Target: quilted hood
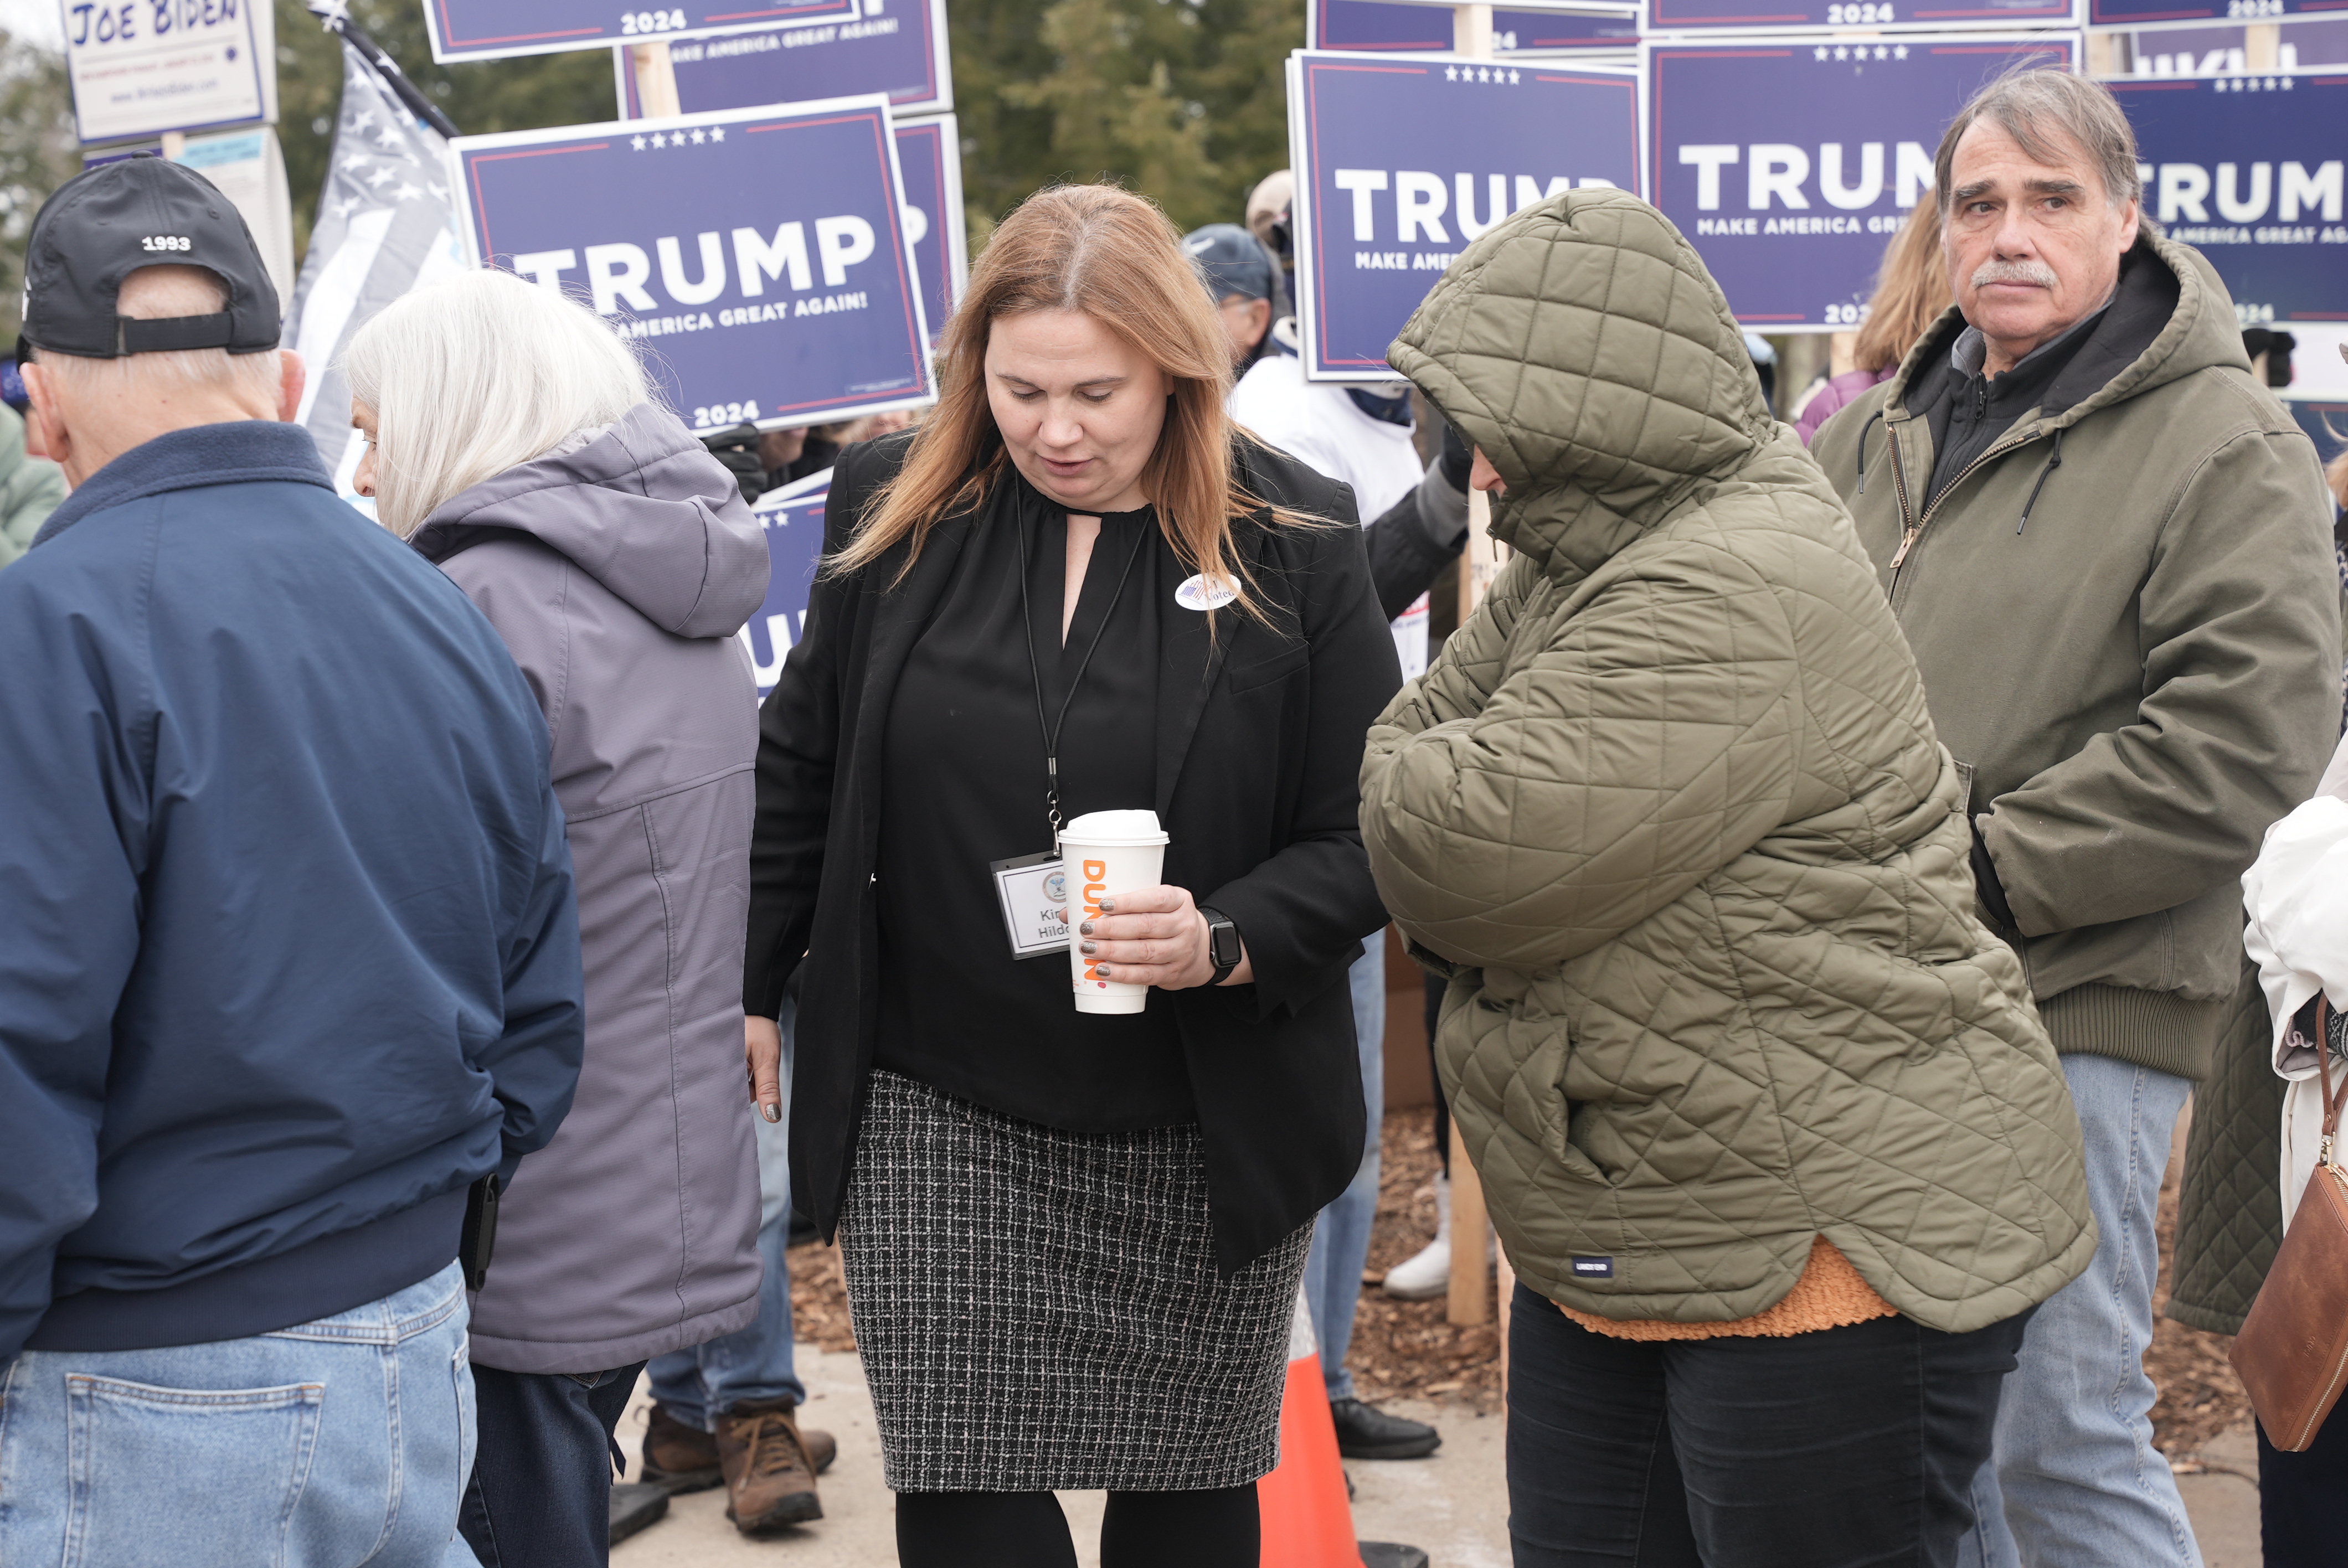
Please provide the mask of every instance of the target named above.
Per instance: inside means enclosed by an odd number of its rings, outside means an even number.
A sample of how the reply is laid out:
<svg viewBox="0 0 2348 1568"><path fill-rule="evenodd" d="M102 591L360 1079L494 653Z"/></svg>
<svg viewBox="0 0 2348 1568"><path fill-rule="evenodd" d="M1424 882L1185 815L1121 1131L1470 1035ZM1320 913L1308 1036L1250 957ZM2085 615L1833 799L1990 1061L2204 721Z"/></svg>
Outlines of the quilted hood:
<svg viewBox="0 0 2348 1568"><path fill-rule="evenodd" d="M1491 533L1550 572L1569 577L1590 571L1670 513L1704 479L1731 473L1768 439L1773 424L1735 317L1694 250L1656 209L1617 189L1570 190L1519 210L1466 249L1406 324L1387 356L1490 459L1508 487L1493 502Z"/></svg>
<svg viewBox="0 0 2348 1568"><path fill-rule="evenodd" d="M761 528L730 475L670 411L643 403L612 425L578 432L541 456L469 488L438 507L417 531L411 543L436 563L499 530L527 534L561 553L666 632L696 640L732 637L762 602L767 587L767 551Z"/></svg>

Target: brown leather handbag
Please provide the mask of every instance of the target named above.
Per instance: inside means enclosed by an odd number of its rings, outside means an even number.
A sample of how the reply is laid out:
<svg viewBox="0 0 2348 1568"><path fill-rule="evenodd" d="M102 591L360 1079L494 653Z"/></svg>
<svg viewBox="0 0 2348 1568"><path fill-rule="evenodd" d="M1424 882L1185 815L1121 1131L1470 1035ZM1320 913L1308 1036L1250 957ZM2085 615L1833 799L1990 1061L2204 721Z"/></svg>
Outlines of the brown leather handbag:
<svg viewBox="0 0 2348 1568"><path fill-rule="evenodd" d="M2343 1102L2348 1101L2348 1073L2336 1094L2333 1086L2330 1007L2319 998L2315 1038L2324 1110L2317 1165L2230 1356L2269 1440L2281 1451L2303 1451L2311 1446L2348 1382L2348 1175L2335 1155L2335 1139Z"/></svg>

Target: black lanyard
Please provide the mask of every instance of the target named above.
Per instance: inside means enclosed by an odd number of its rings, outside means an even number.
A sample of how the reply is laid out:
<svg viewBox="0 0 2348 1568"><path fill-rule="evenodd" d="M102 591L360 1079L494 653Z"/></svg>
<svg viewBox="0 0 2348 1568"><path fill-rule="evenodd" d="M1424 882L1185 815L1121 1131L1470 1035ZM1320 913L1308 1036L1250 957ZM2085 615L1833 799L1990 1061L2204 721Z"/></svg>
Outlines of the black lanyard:
<svg viewBox="0 0 2348 1568"><path fill-rule="evenodd" d="M1020 582L1023 620L1039 725L1045 745L1047 772L1047 815L1053 830L1053 849L1057 852L1062 819L1057 785L1057 743L1070 705L1111 619L1133 566L1150 530L1146 524L1138 530L1134 544L1130 547L1114 592L1091 641L1067 686L1056 718L1046 722L1038 663L1035 655L1028 581L1031 565L1024 516L1017 528L1022 565Z"/></svg>

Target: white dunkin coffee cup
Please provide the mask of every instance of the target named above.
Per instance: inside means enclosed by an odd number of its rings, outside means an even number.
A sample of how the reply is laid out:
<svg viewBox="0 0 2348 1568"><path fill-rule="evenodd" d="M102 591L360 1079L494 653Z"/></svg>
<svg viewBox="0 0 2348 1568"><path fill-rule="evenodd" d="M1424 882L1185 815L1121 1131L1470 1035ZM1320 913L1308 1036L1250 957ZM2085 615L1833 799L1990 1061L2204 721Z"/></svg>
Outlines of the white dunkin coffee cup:
<svg viewBox="0 0 2348 1568"><path fill-rule="evenodd" d="M1083 936L1073 928L1101 914L1100 899L1159 886L1162 882L1163 855L1169 840L1153 810L1111 810L1081 815L1061 829L1060 840L1070 902L1071 937L1069 953L1076 1010L1086 1013L1120 1014L1143 1012L1150 987L1104 979L1095 973L1095 960L1082 952Z"/></svg>

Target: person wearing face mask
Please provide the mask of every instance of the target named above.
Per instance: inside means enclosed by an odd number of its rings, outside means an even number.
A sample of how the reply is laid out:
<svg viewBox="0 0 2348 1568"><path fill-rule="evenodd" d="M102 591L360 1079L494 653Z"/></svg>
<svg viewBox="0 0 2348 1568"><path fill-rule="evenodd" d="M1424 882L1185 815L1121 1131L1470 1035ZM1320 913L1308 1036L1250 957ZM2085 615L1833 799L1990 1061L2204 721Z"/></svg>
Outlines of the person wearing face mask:
<svg viewBox="0 0 2348 1568"><path fill-rule="evenodd" d="M1518 1278L1509 1334L1509 1525L1519 1568L1845 1568L1890 1563L1949 1568L1972 1516L1970 1495L2031 1310L2086 1266L2095 1250L2077 1127L2021 960L1972 913L1961 770L1936 739L1923 687L1844 509L1789 426L1774 421L1729 304L1684 237L1649 205L1619 190L1567 190L1519 210L1472 242L1405 327L1388 356L1475 446L1469 482L1491 497L1491 532L1512 554L1478 607L1369 732L1360 824L1385 901L1421 960L1449 977L1436 1050L1459 1133Z"/></svg>
<svg viewBox="0 0 2348 1568"><path fill-rule="evenodd" d="M939 405L920 428L845 449L828 496L824 556L803 632L762 711L744 1007L771 1019L798 972L791 1189L827 1235L836 1231L908 1568L1076 1563L1055 1491L1105 1489L1104 1568L1256 1562L1256 1481L1275 1466L1289 1333L1314 1214L1353 1179L1365 1135L1346 970L1385 921L1358 833L1356 777L1365 728L1400 681L1346 488L1236 432L1227 415L1230 341L1164 214L1131 193L1096 185L1041 191L997 228L947 332ZM1078 1013L1065 949L1018 957L994 868L1054 852L1062 822L1104 811L1154 811L1168 835L1160 886L1106 888L1069 933L1102 979L1152 988L1138 1014ZM771 1048L755 1064L763 1096L776 1069Z"/></svg>
<svg viewBox="0 0 2348 1568"><path fill-rule="evenodd" d="M2023 957L2086 1138L2088 1190L2101 1239L2087 1274L2048 1301L2032 1324L1974 1495L1982 1526L1967 1562L2193 1566L2200 1558L2168 1463L2150 1447L2153 1386L2141 1370L2158 1263L2154 1221L2176 1120L2224 1033L2241 976L2241 877L2269 826L2309 794L2340 732L2340 613L2324 487L2312 444L2251 373L2232 302L2209 262L2143 217L2133 131L2107 89L2058 70L2032 70L1991 83L1951 123L1936 154L1945 262L1955 301L1883 385L1862 394L1819 429L1811 450L1849 508L1921 671L1940 736L1963 769L1979 910Z"/></svg>

